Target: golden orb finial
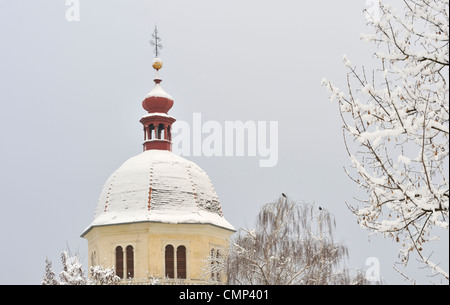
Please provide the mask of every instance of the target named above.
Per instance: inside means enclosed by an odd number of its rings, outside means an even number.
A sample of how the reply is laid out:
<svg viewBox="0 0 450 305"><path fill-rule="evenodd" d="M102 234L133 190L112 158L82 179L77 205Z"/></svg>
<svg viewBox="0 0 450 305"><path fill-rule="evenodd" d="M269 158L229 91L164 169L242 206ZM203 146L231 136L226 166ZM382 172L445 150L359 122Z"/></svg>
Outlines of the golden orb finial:
<svg viewBox="0 0 450 305"><path fill-rule="evenodd" d="M162 60L159 58L155 58L153 61L152 67L156 70L158 71L158 70L162 68L163 64Z"/></svg>

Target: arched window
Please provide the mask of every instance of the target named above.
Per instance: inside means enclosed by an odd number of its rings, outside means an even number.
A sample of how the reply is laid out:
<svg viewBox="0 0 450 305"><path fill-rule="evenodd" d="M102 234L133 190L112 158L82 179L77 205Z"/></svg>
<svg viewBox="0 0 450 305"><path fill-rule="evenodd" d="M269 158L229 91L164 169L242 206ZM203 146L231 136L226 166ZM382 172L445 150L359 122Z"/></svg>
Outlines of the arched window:
<svg viewBox="0 0 450 305"><path fill-rule="evenodd" d="M97 264L97 256L96 251L93 251L91 254L91 266L96 266Z"/></svg>
<svg viewBox="0 0 450 305"><path fill-rule="evenodd" d="M186 279L186 250L185 246L180 246L178 247L177 248L177 278L182 279Z"/></svg>
<svg viewBox="0 0 450 305"><path fill-rule="evenodd" d="M134 278L134 250L132 246L130 244L126 249L126 262L127 278Z"/></svg>
<svg viewBox="0 0 450 305"><path fill-rule="evenodd" d="M149 127L149 140L151 140L155 138L155 131L154 124L150 124Z"/></svg>
<svg viewBox="0 0 450 305"><path fill-rule="evenodd" d="M168 278L173 278L175 277L174 272L175 272L174 263L174 247L171 245L167 245L165 248L165 276Z"/></svg>
<svg viewBox="0 0 450 305"><path fill-rule="evenodd" d="M210 254L211 270L211 280L214 280L215 278L215 257L214 259L215 250L213 249L211 249Z"/></svg>
<svg viewBox="0 0 450 305"><path fill-rule="evenodd" d="M121 246L117 246L115 250L116 262L115 267L116 275L122 279L123 277L123 270L124 272L123 263L123 249Z"/></svg>
<svg viewBox="0 0 450 305"><path fill-rule="evenodd" d="M167 140L171 141L172 140L171 133L171 129L170 125L168 126L167 127Z"/></svg>
<svg viewBox="0 0 450 305"><path fill-rule="evenodd" d="M163 124L162 123L158 125L158 139L165 139L165 133L164 135L165 129L165 128Z"/></svg>
<svg viewBox="0 0 450 305"><path fill-rule="evenodd" d="M219 260L220 258L220 254L219 250L211 249L211 253L210 257L211 263L211 280L214 281L220 281L220 264Z"/></svg>
<svg viewBox="0 0 450 305"><path fill-rule="evenodd" d="M220 282L220 272L219 268L220 264L220 253L218 249L216 252L216 264L218 268L218 270L216 270L216 280Z"/></svg>

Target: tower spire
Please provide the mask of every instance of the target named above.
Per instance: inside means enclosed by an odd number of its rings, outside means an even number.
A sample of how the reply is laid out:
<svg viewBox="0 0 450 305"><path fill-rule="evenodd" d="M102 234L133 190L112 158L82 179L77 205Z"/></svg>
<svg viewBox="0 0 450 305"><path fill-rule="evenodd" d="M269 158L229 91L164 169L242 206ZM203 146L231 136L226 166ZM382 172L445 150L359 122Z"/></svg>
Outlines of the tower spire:
<svg viewBox="0 0 450 305"><path fill-rule="evenodd" d="M154 34L152 35L154 40L150 42L155 48L155 53L156 57L153 61L152 67L156 70L156 75L154 79L155 86L145 98L142 103L143 108L149 113L142 117L140 121L143 125L144 131L144 140L143 147L144 151L154 149L171 151L172 147L171 138L171 127L175 120L176 119L167 114L174 102L171 96L164 91L161 86L161 80L158 75L158 71L162 68L162 62L160 58L158 58L158 50L163 47L160 43L161 39L158 35L157 27L155 26Z"/></svg>
<svg viewBox="0 0 450 305"><path fill-rule="evenodd" d="M158 35L158 30L156 24L155 27L154 31L152 35L153 40L149 42L154 48L154 50L156 58L158 58L158 49L162 49L163 47L163 45L161 43L161 39Z"/></svg>

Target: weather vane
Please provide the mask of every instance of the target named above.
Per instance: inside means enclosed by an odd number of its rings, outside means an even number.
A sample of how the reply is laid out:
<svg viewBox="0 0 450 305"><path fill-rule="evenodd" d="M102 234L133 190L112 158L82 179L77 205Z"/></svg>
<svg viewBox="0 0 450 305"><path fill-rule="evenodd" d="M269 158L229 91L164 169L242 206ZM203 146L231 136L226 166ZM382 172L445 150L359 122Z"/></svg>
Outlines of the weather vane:
<svg viewBox="0 0 450 305"><path fill-rule="evenodd" d="M155 49L155 54L158 59L158 50L163 48L163 45L160 43L161 39L158 35L157 25L156 27L155 25L155 29L153 34L152 35L153 41L150 41L150 43Z"/></svg>

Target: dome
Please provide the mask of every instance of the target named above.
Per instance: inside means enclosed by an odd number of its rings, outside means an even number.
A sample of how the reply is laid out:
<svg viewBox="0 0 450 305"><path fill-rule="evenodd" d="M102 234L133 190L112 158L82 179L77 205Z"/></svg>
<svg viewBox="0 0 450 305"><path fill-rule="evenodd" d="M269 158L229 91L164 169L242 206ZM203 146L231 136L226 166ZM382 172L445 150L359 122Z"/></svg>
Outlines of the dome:
<svg viewBox="0 0 450 305"><path fill-rule="evenodd" d="M142 105L145 110L150 113L156 112L161 113L167 113L172 107L174 103L173 98L168 94L164 91L160 84L161 80L156 78L155 79L155 85L153 89L149 92L143 101Z"/></svg>
<svg viewBox="0 0 450 305"><path fill-rule="evenodd" d="M210 224L231 230L235 229L223 216L219 200L210 178L198 165L167 150L148 150L129 159L112 174L106 182L101 193L93 221L83 235L87 233L92 227L98 226L142 222L179 223L191 223Z"/></svg>

